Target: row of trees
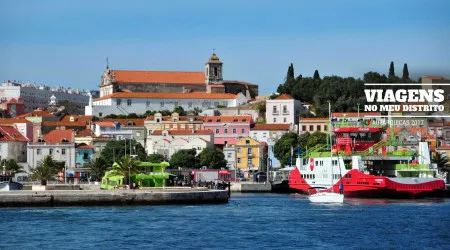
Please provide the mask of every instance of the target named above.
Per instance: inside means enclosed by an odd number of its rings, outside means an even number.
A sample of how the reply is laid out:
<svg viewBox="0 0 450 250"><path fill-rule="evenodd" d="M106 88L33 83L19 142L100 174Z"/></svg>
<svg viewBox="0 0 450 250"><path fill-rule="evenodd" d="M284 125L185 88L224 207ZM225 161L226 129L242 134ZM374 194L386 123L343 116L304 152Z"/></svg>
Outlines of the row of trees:
<svg viewBox="0 0 450 250"><path fill-rule="evenodd" d="M274 148L274 156L281 162L282 166L286 165L290 165L291 157L291 152L295 159L299 147L303 151L307 149L307 148L311 148L319 144L323 144L323 145L327 143L327 134L318 131L311 134L308 132L299 135L296 133L290 132L285 134L275 143Z"/></svg>
<svg viewBox="0 0 450 250"><path fill-rule="evenodd" d="M364 89L373 88L390 88L395 90L399 88L411 88L415 86L365 86L364 83L410 83L414 82L409 77L408 64L404 64L402 77L396 76L393 62L391 62L388 76L375 72L366 72L363 79L350 77L328 76L321 78L317 69L312 77L303 77L301 74L296 77L295 76L293 63L289 66L284 83L279 85L277 92L281 94L286 93L301 101L312 104L315 109L316 116L321 117L328 117L328 106L327 102L331 100L333 111L344 112L357 112L358 104L362 108L366 101ZM312 116L309 114L299 114L303 117Z"/></svg>

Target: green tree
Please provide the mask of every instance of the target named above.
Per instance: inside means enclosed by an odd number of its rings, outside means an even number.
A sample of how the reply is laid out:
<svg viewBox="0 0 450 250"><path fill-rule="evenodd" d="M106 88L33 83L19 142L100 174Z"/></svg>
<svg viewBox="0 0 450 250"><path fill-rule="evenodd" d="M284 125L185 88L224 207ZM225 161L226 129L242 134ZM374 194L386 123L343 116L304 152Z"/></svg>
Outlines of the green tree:
<svg viewBox="0 0 450 250"><path fill-rule="evenodd" d="M388 74L389 79L393 79L395 76L394 62L392 61L391 61L389 69L389 76Z"/></svg>
<svg viewBox="0 0 450 250"><path fill-rule="evenodd" d="M315 146L319 144L325 145L327 142L327 134L317 131L316 131L308 137L307 142L307 147L310 148Z"/></svg>
<svg viewBox="0 0 450 250"><path fill-rule="evenodd" d="M437 164L437 167L439 171L447 174L447 179L450 172L450 167L449 158L441 153L436 151L432 159L432 162Z"/></svg>
<svg viewBox="0 0 450 250"><path fill-rule="evenodd" d="M134 174L138 172L138 166L140 163L140 161L133 158L127 155L127 156L122 157L117 161L113 164L112 169L113 173L124 176L124 183L129 184L129 174Z"/></svg>
<svg viewBox="0 0 450 250"><path fill-rule="evenodd" d="M201 113L202 113L202 110L200 108L196 107L196 109L195 107L193 111L192 109L192 113L197 116Z"/></svg>
<svg viewBox="0 0 450 250"><path fill-rule="evenodd" d="M223 153L218 151L214 148L204 148L197 158L199 158L200 166L206 166L211 169L218 169L225 168L227 164L227 162Z"/></svg>
<svg viewBox="0 0 450 250"><path fill-rule="evenodd" d="M147 156L146 161L149 162L155 163L159 163L164 161L164 155L156 153L152 154L151 154Z"/></svg>
<svg viewBox="0 0 450 250"><path fill-rule="evenodd" d="M112 165L108 165L106 160L104 159L105 158L99 157L95 159L88 165L90 169L89 170L91 177L93 177L95 181L100 181L101 179L104 175L108 168L109 169L111 166Z"/></svg>
<svg viewBox="0 0 450 250"><path fill-rule="evenodd" d="M407 63L405 63L403 69L402 80L404 81L409 80L409 73Z"/></svg>
<svg viewBox="0 0 450 250"><path fill-rule="evenodd" d="M274 148L274 155L280 162L283 166L285 165L289 165L291 161L291 147L293 150L294 155L297 151L297 149L299 141L299 137L297 133L290 132L285 134L275 143Z"/></svg>
<svg viewBox="0 0 450 250"><path fill-rule="evenodd" d="M113 140L108 142L105 147L102 151L100 156L106 161L107 166L112 166L115 160L117 160L126 155L137 155L137 160L145 161L147 156L145 150L142 145L135 140L126 139L124 140ZM130 154L130 147L132 152ZM131 142L131 146L130 145Z"/></svg>
<svg viewBox="0 0 450 250"><path fill-rule="evenodd" d="M320 80L320 76L318 70L315 70L313 77L313 79L318 80Z"/></svg>
<svg viewBox="0 0 450 250"><path fill-rule="evenodd" d="M181 167L182 168L193 169L198 168L199 163L199 159L196 157L196 153L197 154L195 149L184 149L176 151L171 157L170 160L170 167L173 168L177 168Z"/></svg>
<svg viewBox="0 0 450 250"><path fill-rule="evenodd" d="M23 168L22 166L18 165L16 161L13 159L2 159L0 163L0 167L6 166L5 167L5 171L14 173L15 174L20 173L24 173Z"/></svg>
<svg viewBox="0 0 450 250"><path fill-rule="evenodd" d="M176 106L173 111L174 112L178 113L180 116L186 116L186 112L182 106Z"/></svg>
<svg viewBox="0 0 450 250"><path fill-rule="evenodd" d="M32 169L31 170L31 177L32 179L36 179L41 181L41 185L47 185L47 181L52 180L54 180L56 175L60 169L61 165L56 161L53 159L51 155L46 155L43 160L39 162L37 167Z"/></svg>
<svg viewBox="0 0 450 250"><path fill-rule="evenodd" d="M306 151L308 144L308 140L311 134L309 132L305 132L305 133L300 134L298 139L298 143L299 147L303 150L301 151Z"/></svg>

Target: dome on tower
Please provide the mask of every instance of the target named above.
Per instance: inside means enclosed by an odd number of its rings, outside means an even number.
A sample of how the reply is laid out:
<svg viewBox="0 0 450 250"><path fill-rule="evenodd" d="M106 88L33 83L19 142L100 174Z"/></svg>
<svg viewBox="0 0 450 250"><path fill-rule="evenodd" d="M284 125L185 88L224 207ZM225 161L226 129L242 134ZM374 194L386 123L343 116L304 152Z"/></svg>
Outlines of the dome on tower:
<svg viewBox="0 0 450 250"><path fill-rule="evenodd" d="M220 61L219 57L214 53L213 53L209 60L212 61Z"/></svg>

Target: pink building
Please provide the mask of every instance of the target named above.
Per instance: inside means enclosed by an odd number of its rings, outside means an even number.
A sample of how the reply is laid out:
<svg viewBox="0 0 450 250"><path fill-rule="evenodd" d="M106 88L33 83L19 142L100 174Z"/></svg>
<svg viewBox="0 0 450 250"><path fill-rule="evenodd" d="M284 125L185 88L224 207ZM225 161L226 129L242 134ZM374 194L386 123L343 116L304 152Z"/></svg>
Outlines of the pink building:
<svg viewBox="0 0 450 250"><path fill-rule="evenodd" d="M213 131L214 135L214 145L219 145L234 144L241 138L249 136L250 128L254 123L251 115L246 116L207 116L203 118L203 127L204 129Z"/></svg>

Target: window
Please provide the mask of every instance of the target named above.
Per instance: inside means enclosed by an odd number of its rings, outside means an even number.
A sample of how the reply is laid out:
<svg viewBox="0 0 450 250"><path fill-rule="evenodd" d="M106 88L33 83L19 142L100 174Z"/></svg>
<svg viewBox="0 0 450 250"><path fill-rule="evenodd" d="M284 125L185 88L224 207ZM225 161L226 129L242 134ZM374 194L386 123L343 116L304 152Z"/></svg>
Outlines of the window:
<svg viewBox="0 0 450 250"><path fill-rule="evenodd" d="M214 67L214 76L218 76L218 71L217 67Z"/></svg>
<svg viewBox="0 0 450 250"><path fill-rule="evenodd" d="M321 131L321 126L319 125L317 125L316 128L317 131Z"/></svg>
<svg viewBox="0 0 450 250"><path fill-rule="evenodd" d="M99 117L102 117L102 112L100 112L99 115Z"/></svg>
<svg viewBox="0 0 450 250"><path fill-rule="evenodd" d="M306 131L306 125L302 125L302 131Z"/></svg>
<svg viewBox="0 0 450 250"><path fill-rule="evenodd" d="M237 158L237 163L241 164L239 163L241 163L241 158Z"/></svg>
<svg viewBox="0 0 450 250"><path fill-rule="evenodd" d="M148 108L151 104L151 101L149 100L146 101L146 105Z"/></svg>
<svg viewBox="0 0 450 250"><path fill-rule="evenodd" d="M61 152L62 155L66 155L66 149L62 149Z"/></svg>
<svg viewBox="0 0 450 250"><path fill-rule="evenodd" d="M283 105L283 114L288 114L287 105Z"/></svg>
<svg viewBox="0 0 450 250"><path fill-rule="evenodd" d="M40 155L41 153L41 149L37 149L36 152L37 155Z"/></svg>
<svg viewBox="0 0 450 250"><path fill-rule="evenodd" d="M224 130L224 134L227 134L228 133L228 129L226 127Z"/></svg>
<svg viewBox="0 0 450 250"><path fill-rule="evenodd" d="M248 148L248 155L252 155L252 148Z"/></svg>
<svg viewBox="0 0 450 250"><path fill-rule="evenodd" d="M121 105L121 99L117 99L116 101L116 105L119 106Z"/></svg>
<svg viewBox="0 0 450 250"><path fill-rule="evenodd" d="M192 102L188 102L188 107L192 107L193 105L193 103Z"/></svg>
<svg viewBox="0 0 450 250"><path fill-rule="evenodd" d="M287 118L284 118L283 122L284 121L285 124L287 122Z"/></svg>
<svg viewBox="0 0 450 250"><path fill-rule="evenodd" d="M160 106L163 107L164 107L164 102L160 102Z"/></svg>
<svg viewBox="0 0 450 250"><path fill-rule="evenodd" d="M327 125L322 126L324 127L324 131L327 131Z"/></svg>
<svg viewBox="0 0 450 250"><path fill-rule="evenodd" d="M217 129L215 130L216 134L219 134L219 129Z"/></svg>
<svg viewBox="0 0 450 250"><path fill-rule="evenodd" d="M277 121L277 119L275 118L273 118L273 122L276 123Z"/></svg>
<svg viewBox="0 0 450 250"><path fill-rule="evenodd" d="M310 125L309 127L309 131L313 131L314 130L313 125Z"/></svg>
<svg viewBox="0 0 450 250"><path fill-rule="evenodd" d="M248 158L248 165L251 166L252 164L252 158Z"/></svg>
<svg viewBox="0 0 450 250"><path fill-rule="evenodd" d="M83 157L84 160L88 160L89 159L89 155L88 152L84 152Z"/></svg>
<svg viewBox="0 0 450 250"><path fill-rule="evenodd" d="M241 130L242 135L243 134L245 133L245 129L243 127Z"/></svg>
<svg viewBox="0 0 450 250"><path fill-rule="evenodd" d="M53 153L53 149L49 149L49 154L52 155Z"/></svg>
<svg viewBox="0 0 450 250"><path fill-rule="evenodd" d="M127 106L131 106L132 104L132 100L131 99L127 99Z"/></svg>
<svg viewBox="0 0 450 250"><path fill-rule="evenodd" d="M232 157L232 153L228 153L227 156L227 158L231 158Z"/></svg>
<svg viewBox="0 0 450 250"><path fill-rule="evenodd" d="M277 106L273 106L273 114L277 114L279 112L277 110Z"/></svg>
<svg viewBox="0 0 450 250"><path fill-rule="evenodd" d="M237 148L237 152L240 153L241 153L241 148Z"/></svg>
<svg viewBox="0 0 450 250"><path fill-rule="evenodd" d="M234 127L232 131L234 135L235 133L236 135L236 129Z"/></svg>

